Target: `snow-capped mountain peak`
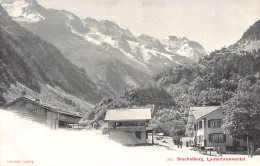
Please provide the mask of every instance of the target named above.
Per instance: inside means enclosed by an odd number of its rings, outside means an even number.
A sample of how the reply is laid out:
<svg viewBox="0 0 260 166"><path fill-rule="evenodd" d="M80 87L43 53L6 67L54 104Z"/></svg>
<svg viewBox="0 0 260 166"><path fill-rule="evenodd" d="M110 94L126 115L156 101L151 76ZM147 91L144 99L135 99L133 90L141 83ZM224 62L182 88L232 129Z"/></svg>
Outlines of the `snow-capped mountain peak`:
<svg viewBox="0 0 260 166"><path fill-rule="evenodd" d="M82 19L70 12L63 10L46 9L33 0L18 0L15 1L3 0L3 6L12 17L28 30L32 31L44 39L53 44L74 64L85 69L91 80L100 85L107 90L116 94L124 93L125 88L131 88L131 86L139 86L151 79L153 75L160 72L166 68L186 63L194 63L198 58L203 56L205 50L201 47L194 47L191 41L186 38L171 37L165 40L160 40L144 34L138 36L133 35L131 31L123 27L112 21L106 20L97 20L90 17Z"/></svg>
<svg viewBox="0 0 260 166"><path fill-rule="evenodd" d="M35 5L39 5L38 4L35 0L3 0L2 3L2 5L8 13L15 21L32 22L37 22L44 19L44 17L37 12L34 8Z"/></svg>
<svg viewBox="0 0 260 166"><path fill-rule="evenodd" d="M165 39L161 40L161 42L167 51L180 55L184 56L195 61L197 61L201 58L207 54L207 53L205 50L199 43L192 41L189 40L185 37L182 38L174 36L169 36L168 39Z"/></svg>

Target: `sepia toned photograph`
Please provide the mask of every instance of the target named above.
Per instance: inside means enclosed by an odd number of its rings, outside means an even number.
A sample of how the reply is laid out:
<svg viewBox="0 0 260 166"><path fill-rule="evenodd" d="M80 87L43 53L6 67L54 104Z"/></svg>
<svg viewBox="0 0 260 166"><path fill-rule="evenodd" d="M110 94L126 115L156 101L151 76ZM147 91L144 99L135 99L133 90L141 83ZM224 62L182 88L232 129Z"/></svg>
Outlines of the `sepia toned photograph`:
<svg viewBox="0 0 260 166"><path fill-rule="evenodd" d="M181 166L185 165L196 166L260 166L260 0L0 0L0 166Z"/></svg>

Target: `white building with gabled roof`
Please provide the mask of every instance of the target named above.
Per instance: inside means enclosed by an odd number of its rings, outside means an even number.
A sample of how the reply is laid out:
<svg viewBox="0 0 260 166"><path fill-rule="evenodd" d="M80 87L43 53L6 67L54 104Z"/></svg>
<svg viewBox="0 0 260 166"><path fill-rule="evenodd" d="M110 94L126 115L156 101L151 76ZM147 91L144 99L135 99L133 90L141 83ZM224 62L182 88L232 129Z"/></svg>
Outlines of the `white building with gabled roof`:
<svg viewBox="0 0 260 166"><path fill-rule="evenodd" d="M194 143L197 147L212 147L216 148L221 147L223 152L225 152L227 148L231 148L229 149L245 146L245 142L232 137L229 132L223 129L222 126L224 122L225 118L225 116L223 110L221 106L207 106L203 107L190 107L190 108L187 125L186 129L188 130L186 133L188 136L193 137Z"/></svg>

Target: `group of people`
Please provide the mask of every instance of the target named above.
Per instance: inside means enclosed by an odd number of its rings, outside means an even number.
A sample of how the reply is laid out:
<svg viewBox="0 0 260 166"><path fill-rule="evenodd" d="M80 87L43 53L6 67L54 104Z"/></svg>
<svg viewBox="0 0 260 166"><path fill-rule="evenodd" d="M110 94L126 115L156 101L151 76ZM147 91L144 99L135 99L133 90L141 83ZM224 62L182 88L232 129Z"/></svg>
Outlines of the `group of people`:
<svg viewBox="0 0 260 166"><path fill-rule="evenodd" d="M182 141L177 141L176 144L177 142L177 147L180 148L182 148L182 143L183 145Z"/></svg>

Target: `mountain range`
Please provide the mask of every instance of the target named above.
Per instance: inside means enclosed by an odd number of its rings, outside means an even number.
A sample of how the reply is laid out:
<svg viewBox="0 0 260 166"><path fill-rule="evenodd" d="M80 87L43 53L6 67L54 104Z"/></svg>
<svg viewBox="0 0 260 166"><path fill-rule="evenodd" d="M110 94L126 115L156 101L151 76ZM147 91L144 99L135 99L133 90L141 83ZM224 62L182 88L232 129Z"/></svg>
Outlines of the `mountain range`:
<svg viewBox="0 0 260 166"><path fill-rule="evenodd" d="M238 105L231 105L237 107L236 111L242 114L237 117L245 113L243 104L246 104L246 108L253 106L257 107L255 103L259 97L260 91L260 19L241 35L241 39L232 45L212 52L201 59L197 63L174 66L163 71L155 75L152 81L144 87L128 90L123 96L110 98L104 100L94 107L93 113L85 117L87 119L90 115L95 114L95 120L103 120L106 114L107 110L113 109L150 107L153 108L152 115L152 124L156 130L170 134L174 129L170 126L177 122L182 122L179 124L187 124L190 107L197 106L218 106L222 105L224 109L226 104L232 101ZM246 96L247 100L238 100L237 96ZM248 112L251 117L257 117L257 113ZM235 97L239 104L233 101ZM228 117L226 120L231 121Z"/></svg>
<svg viewBox="0 0 260 166"><path fill-rule="evenodd" d="M157 39L145 34L135 35L129 30L120 26L112 21L104 20L99 21L89 17L82 19L67 11L63 10L46 9L33 0L3 0L0 7L0 105L3 97L8 101L25 94L33 98L39 98L44 102L62 107L66 109L74 109L78 110L87 109L100 102L105 97L118 96L128 93L133 87L138 94L140 88L152 81L163 88L177 101L182 100L184 95L195 104L218 104L230 98L235 93L238 86L238 81L244 78L258 78L259 72L260 19L245 32L240 40L231 46L217 50L208 55L202 46L196 42L170 35L167 39ZM208 94L215 99L209 99ZM150 96L149 91L145 91ZM112 106L117 105L117 101Z"/></svg>
<svg viewBox="0 0 260 166"><path fill-rule="evenodd" d="M212 52L208 55L199 43L174 36L170 36L166 39L157 39L146 34L134 35L128 30L111 21L105 20L99 21L89 17L82 19L67 11L62 10L46 9L38 4L35 0L3 0L0 6L0 106L4 103L22 95L28 96L34 99L38 99L42 102L57 106L63 109L79 111L85 114L83 120L94 120L103 121L108 109L132 108L141 108L148 107L152 108L152 118L151 122L155 131L163 132L170 135L174 134L176 127L187 123L189 107L194 106L205 106L222 105L242 94L249 100L242 104L248 105L260 95L260 20L255 23L242 35L241 39L234 44Z"/></svg>
<svg viewBox="0 0 260 166"><path fill-rule="evenodd" d="M32 32L48 42L56 46L66 58L79 67L84 68L90 79L99 87L103 90L106 95L110 96L123 94L126 89L141 86L152 80L153 75L164 70L168 67L177 66L181 64L197 62L200 58L204 57L207 53L203 47L197 42L191 41L186 38L181 38L174 36L170 36L166 39L156 39L146 34L138 35L132 34L130 30L124 28L113 22L108 20L103 20L99 21L89 17L82 19L70 12L63 10L46 9L40 5L34 0L3 0L2 5L11 17L26 29Z"/></svg>
<svg viewBox="0 0 260 166"><path fill-rule="evenodd" d="M31 96L38 97L46 102L55 104L60 103L64 103L64 100L71 101L69 105L73 106L80 105L88 107L98 102L102 99L102 92L89 78L83 68L80 68L73 64L67 59L63 55L56 47L48 43L37 36L26 30L13 20L0 5L0 71L1 69L0 78L0 87L1 97L3 93L7 100L12 99L21 95L21 92L26 93ZM71 102L77 99L77 103Z"/></svg>
<svg viewBox="0 0 260 166"><path fill-rule="evenodd" d="M184 65L170 68L154 76L153 80L159 87L163 87L169 93L180 103L184 102L183 105L199 106L206 105L219 105L224 103L231 99L235 95L241 90L260 92L254 87L259 87L260 81L260 20L259 20L249 27L238 41L232 45L212 52L208 55L201 59L198 63L190 65Z"/></svg>

